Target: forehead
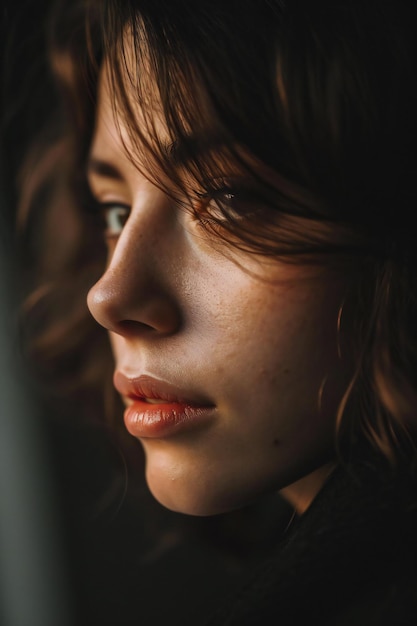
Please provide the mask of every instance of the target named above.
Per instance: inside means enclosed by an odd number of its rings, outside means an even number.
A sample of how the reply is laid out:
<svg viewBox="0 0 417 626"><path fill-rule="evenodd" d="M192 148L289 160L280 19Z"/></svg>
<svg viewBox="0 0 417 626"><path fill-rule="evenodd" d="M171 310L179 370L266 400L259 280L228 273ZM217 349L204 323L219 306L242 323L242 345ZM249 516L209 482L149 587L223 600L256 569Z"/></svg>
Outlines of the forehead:
<svg viewBox="0 0 417 626"><path fill-rule="evenodd" d="M90 149L91 154L98 154L102 158L115 158L131 161L134 155L138 156L138 134L135 130L143 137L152 132L153 137L158 136L158 141L168 142L168 134L163 120L160 102L156 88L146 67L142 68L140 74L140 85L137 81L139 72L135 70L133 53L131 51L126 57L126 65L120 67L116 74L108 59L103 64L99 73L95 126ZM132 46L128 46L125 51L131 50ZM134 70L137 76L134 81Z"/></svg>
<svg viewBox="0 0 417 626"><path fill-rule="evenodd" d="M158 65L146 44L136 46L131 32L127 30L115 54L105 60L100 70L95 132L90 153L101 159L115 158L124 160L157 180L160 174L175 182L185 174L189 180L202 181L233 174L259 177L267 184L281 187L285 184L281 177L238 140L219 119L210 101L211 95L205 93L198 79L192 84L186 84L182 69L165 72L162 77L157 74Z"/></svg>
<svg viewBox="0 0 417 626"><path fill-rule="evenodd" d="M107 59L103 64L99 77L95 129L90 149L90 160L116 161L154 177L163 172L170 174L190 174L189 168L197 162L213 175L219 175L225 171L239 171L239 159L233 158L232 152L249 162L248 155L244 156L243 151L234 145L231 150L220 133L215 133L208 120L206 129L189 129L185 120L179 115L176 123L170 129L165 119L159 89L147 62L143 67L138 67L138 62L129 44L124 65L118 68L118 73Z"/></svg>

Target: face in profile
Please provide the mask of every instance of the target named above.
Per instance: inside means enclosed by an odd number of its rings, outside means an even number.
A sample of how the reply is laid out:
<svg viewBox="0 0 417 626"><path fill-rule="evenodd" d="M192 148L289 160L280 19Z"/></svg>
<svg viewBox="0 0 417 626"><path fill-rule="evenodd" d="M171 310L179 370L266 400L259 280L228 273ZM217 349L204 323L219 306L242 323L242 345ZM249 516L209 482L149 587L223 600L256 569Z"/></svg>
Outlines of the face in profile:
<svg viewBox="0 0 417 626"><path fill-rule="evenodd" d="M106 271L90 292L87 300L92 314L109 332L115 363L115 384L126 405L124 420L127 430L142 443L146 458L146 478L153 495L167 508L189 514L210 515L241 507L266 492L281 489L314 472L332 459L336 412L352 372L339 350L338 317L348 286L344 280L322 267L295 264L239 250L205 229L193 213L185 210L146 177L146 163L139 172L127 155L125 145L133 151L123 120L112 108L109 84L104 75L100 89L96 128L91 146L89 179L92 192L106 214L109 257Z"/></svg>

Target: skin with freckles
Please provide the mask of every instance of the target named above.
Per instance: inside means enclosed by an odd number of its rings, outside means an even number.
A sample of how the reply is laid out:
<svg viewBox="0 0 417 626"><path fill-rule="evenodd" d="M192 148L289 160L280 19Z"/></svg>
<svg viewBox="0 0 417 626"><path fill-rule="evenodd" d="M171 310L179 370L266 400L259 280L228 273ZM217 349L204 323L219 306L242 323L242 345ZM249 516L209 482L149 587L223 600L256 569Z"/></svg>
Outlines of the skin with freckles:
<svg viewBox="0 0 417 626"><path fill-rule="evenodd" d="M123 121L115 118L110 102L108 81L102 80L96 126L91 148L90 186L97 201L107 205L109 259L106 271L89 293L88 304L93 317L109 331L117 371L129 378L146 376L175 385L186 398L199 397L210 408L206 418L170 436L140 437L146 455L146 478L151 491L162 504L173 510L194 515L211 515L244 506L267 491L283 489L283 494L302 512L308 506L332 469L336 412L351 375L351 367L339 352L338 315L349 285L348 280L322 267L293 264L241 251L215 240L215 234L206 232L191 213L185 211L134 167L123 146Z"/></svg>

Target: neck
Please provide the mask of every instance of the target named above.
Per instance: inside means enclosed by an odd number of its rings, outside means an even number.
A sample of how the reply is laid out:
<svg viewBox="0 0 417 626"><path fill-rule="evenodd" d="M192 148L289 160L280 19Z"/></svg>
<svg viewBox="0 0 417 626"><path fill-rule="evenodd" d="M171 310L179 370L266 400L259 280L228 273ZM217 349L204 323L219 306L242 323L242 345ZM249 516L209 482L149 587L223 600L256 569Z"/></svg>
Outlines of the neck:
<svg viewBox="0 0 417 626"><path fill-rule="evenodd" d="M303 477L297 481L280 490L280 494L292 505L298 515L302 515L309 507L335 468L335 463L332 462L324 465Z"/></svg>

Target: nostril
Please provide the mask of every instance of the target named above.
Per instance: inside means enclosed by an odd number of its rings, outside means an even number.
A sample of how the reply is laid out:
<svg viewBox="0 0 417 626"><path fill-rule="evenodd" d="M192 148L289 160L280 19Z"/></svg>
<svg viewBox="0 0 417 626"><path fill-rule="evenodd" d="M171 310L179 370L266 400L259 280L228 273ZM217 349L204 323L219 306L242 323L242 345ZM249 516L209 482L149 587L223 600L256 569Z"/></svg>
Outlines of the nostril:
<svg viewBox="0 0 417 626"><path fill-rule="evenodd" d="M156 333L159 331L152 326L142 322L131 320L123 320L118 323L117 332L126 337L132 337L140 333L142 335L148 333Z"/></svg>
<svg viewBox="0 0 417 626"><path fill-rule="evenodd" d="M180 311L175 300L165 290L145 289L137 290L122 280L115 281L115 276L105 275L90 290L87 296L87 305L92 315L98 323L107 329L118 334L131 337L137 334L156 332L163 335L172 334L178 331L182 324Z"/></svg>

